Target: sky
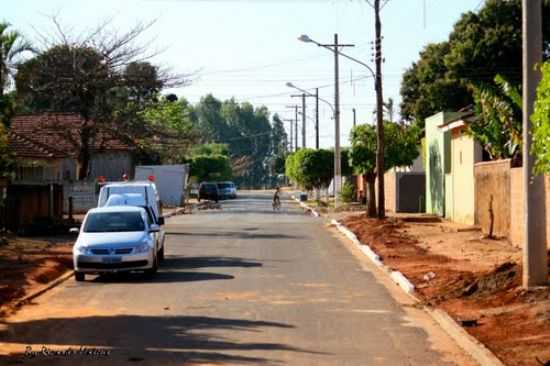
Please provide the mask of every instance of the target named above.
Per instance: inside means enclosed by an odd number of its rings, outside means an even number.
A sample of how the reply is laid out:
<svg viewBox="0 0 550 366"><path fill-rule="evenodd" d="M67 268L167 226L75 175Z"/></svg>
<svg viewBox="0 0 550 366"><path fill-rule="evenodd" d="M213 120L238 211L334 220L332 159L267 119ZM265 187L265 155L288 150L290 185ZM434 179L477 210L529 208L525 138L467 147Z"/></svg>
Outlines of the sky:
<svg viewBox="0 0 550 366"><path fill-rule="evenodd" d="M339 35L340 42L355 45L342 51L374 67L371 44L374 39L374 13L367 0L66 0L3 0L1 19L8 22L31 41L36 41L39 33L51 33L55 30L50 16L56 15L64 27L76 33L85 31L108 19L112 19L111 26L122 33L140 22L156 21L141 38L143 43L150 42L154 50L160 52L152 61L175 72L190 75L189 86L170 91L194 103L209 92L219 99L235 98L239 102L247 101L258 107L264 105L285 120L294 118L294 109L287 107L301 103L301 99L290 97L298 92L286 86L287 81L310 91L319 86L319 97L334 103L334 56L330 51L312 44L298 41L300 35L305 34L320 43L332 43L335 32ZM478 10L484 0L389 0L382 13L383 51L384 55L383 76L384 99L393 98L398 113L400 83L403 72L418 59L419 52L429 43L446 40L454 24L463 12ZM349 133L353 123L353 107L357 112L357 123L372 123L375 104L374 82L365 66L340 58L341 141L344 146L349 144ZM330 107L320 103L320 147L334 146L334 124ZM313 98L307 98L306 146L313 147L315 143L314 121L315 107ZM289 121L284 125L289 130Z"/></svg>

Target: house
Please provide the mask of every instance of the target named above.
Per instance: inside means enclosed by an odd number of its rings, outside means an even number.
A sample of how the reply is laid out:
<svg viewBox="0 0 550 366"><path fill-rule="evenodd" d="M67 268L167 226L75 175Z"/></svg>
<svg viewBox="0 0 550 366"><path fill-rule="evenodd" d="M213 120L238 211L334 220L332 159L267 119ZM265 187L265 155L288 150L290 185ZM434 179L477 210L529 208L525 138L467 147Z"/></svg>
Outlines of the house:
<svg viewBox="0 0 550 366"><path fill-rule="evenodd" d="M426 212L438 215L459 223L470 225L475 225L475 182L474 165L484 159L481 146L470 136L466 132L467 125L472 122L475 116L470 110L464 112L441 112L426 119L425 124L426 135L425 139L426 159Z"/></svg>
<svg viewBox="0 0 550 366"><path fill-rule="evenodd" d="M395 167L385 172L384 177L385 207L388 212L423 212L423 199L425 192L425 177L424 168L421 155L417 157L411 166L403 167ZM366 198L366 193L368 188L365 179L361 176L356 176L356 193L358 202L365 202ZM377 184L375 184L376 197L378 193Z"/></svg>
<svg viewBox="0 0 550 366"><path fill-rule="evenodd" d="M12 119L9 135L10 145L16 156L16 173L15 182L50 182L73 181L77 178L79 166L77 156L80 145L80 133L84 121L77 114L67 113L46 113L40 114L19 115ZM129 146L105 131L99 131L91 141L91 157L89 165L89 177L93 178L103 176L110 180L118 180L124 173L133 176L133 149Z"/></svg>

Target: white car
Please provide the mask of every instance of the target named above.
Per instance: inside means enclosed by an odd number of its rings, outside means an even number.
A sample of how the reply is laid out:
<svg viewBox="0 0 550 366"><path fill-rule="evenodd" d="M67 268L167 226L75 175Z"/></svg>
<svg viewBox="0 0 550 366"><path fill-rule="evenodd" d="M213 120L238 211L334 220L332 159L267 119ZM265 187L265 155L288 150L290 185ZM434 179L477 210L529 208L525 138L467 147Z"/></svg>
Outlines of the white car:
<svg viewBox="0 0 550 366"><path fill-rule="evenodd" d="M144 271L148 274L152 275L156 273L161 259L164 255L164 237L159 235L160 229L159 225L155 223L144 208L131 206L114 206L91 209L87 214L80 229L78 238L73 248L74 273L76 281L84 281L86 273L98 273L132 271Z"/></svg>

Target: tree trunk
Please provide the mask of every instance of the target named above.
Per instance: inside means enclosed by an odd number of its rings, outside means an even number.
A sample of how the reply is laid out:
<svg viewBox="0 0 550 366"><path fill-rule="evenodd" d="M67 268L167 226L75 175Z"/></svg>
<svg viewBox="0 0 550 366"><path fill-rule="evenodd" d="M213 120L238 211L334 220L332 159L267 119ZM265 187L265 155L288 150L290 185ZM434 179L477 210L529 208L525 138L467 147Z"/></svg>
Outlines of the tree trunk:
<svg viewBox="0 0 550 366"><path fill-rule="evenodd" d="M90 161L91 157L90 151L91 147L90 144L90 140L92 133L91 129L88 124L87 118L81 128L80 135L80 145L78 155L78 171L77 180L84 180L88 177Z"/></svg>
<svg viewBox="0 0 550 366"><path fill-rule="evenodd" d="M365 179L367 183L367 202L368 208L367 213L368 217L377 217L376 200L375 185L376 179L376 175L373 173L365 175Z"/></svg>

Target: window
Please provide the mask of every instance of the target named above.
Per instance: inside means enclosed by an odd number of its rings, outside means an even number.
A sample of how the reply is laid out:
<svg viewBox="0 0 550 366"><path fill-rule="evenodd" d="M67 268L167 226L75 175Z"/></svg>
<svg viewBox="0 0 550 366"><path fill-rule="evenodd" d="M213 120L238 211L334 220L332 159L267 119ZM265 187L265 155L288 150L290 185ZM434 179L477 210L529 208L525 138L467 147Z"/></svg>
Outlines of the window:
<svg viewBox="0 0 550 366"><path fill-rule="evenodd" d="M86 220L84 231L88 233L111 232L129 232L144 231L145 227L145 224L140 212L102 212L98 213L93 213L89 214Z"/></svg>

